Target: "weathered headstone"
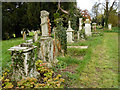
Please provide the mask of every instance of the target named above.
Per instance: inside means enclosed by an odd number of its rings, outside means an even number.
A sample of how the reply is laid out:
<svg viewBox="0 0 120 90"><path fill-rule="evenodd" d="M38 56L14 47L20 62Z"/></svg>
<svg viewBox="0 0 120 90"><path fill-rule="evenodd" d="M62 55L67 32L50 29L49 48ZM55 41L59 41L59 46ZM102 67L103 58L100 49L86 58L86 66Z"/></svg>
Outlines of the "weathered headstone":
<svg viewBox="0 0 120 90"><path fill-rule="evenodd" d="M35 31L34 36L34 42L37 42L38 40L38 35L37 31Z"/></svg>
<svg viewBox="0 0 120 90"><path fill-rule="evenodd" d="M91 27L89 19L86 19L85 28L85 35L87 36L91 36Z"/></svg>
<svg viewBox="0 0 120 90"><path fill-rule="evenodd" d="M23 36L23 40L26 40L26 33L24 31Z"/></svg>
<svg viewBox="0 0 120 90"><path fill-rule="evenodd" d="M112 28L112 24L108 24L108 29L111 30Z"/></svg>
<svg viewBox="0 0 120 90"><path fill-rule="evenodd" d="M71 23L72 22L68 21L68 26L69 24L67 31L66 30L67 34L67 42L71 42L69 43L74 42L73 39L73 33L74 31L71 27Z"/></svg>

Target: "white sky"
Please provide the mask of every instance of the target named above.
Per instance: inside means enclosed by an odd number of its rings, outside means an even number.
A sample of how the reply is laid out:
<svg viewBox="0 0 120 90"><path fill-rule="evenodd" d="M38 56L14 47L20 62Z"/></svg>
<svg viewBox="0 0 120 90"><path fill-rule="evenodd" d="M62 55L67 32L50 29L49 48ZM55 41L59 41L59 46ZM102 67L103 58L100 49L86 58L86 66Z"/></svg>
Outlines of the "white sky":
<svg viewBox="0 0 120 90"><path fill-rule="evenodd" d="M93 6L95 2L101 2L102 3L106 1L104 0L77 0L77 7L79 7L81 9L86 9L90 12L91 12L92 6ZM109 3L112 4L112 2L115 0L107 0L111 2ZM119 0L117 0L117 1L118 1Z"/></svg>

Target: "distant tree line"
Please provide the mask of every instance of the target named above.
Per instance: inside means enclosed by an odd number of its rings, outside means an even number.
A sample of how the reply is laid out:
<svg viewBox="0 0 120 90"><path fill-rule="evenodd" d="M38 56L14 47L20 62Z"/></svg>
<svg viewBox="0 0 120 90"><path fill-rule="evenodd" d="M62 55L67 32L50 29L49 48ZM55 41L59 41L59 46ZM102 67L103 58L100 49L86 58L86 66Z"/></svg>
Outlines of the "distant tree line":
<svg viewBox="0 0 120 90"><path fill-rule="evenodd" d="M41 10L45 10L49 12L50 14L49 16L50 20L52 29L55 25L54 19L61 17L64 21L64 27L68 27L68 20L71 20L72 26L73 29L77 31L78 30L79 20L78 18L82 16L81 15L79 9L78 10L76 2L60 2L60 6L58 2L3 2L2 5L2 39L8 39L13 37L13 35L14 33L16 37L21 37L21 31L33 30L37 30L40 29L41 31L40 24L41 23L40 16L40 12ZM54 14L56 14L59 13L59 17L58 17ZM65 13L65 11L67 12L69 13Z"/></svg>

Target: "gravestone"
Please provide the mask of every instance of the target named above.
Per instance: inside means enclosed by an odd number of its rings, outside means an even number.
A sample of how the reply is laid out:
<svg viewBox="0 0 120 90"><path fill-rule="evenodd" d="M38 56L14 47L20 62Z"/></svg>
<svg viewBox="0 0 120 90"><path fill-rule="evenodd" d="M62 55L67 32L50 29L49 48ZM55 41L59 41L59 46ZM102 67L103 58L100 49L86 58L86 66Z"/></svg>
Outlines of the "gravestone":
<svg viewBox="0 0 120 90"><path fill-rule="evenodd" d="M92 23L93 27L93 30L96 31L96 23Z"/></svg>
<svg viewBox="0 0 120 90"><path fill-rule="evenodd" d="M34 51L37 46L35 46L30 43L23 43L17 46L12 47L9 49L7 50L11 51L12 60L13 72L13 76L15 76L15 79L18 80L19 80L19 77L22 76L23 78L28 77L26 76L32 77L36 75L35 73L37 73L35 70L35 56L34 58L35 54L34 56L35 52ZM33 65L32 67L30 66ZM17 66L17 70L16 68ZM32 63L29 63L30 62Z"/></svg>
<svg viewBox="0 0 120 90"><path fill-rule="evenodd" d="M91 36L91 27L89 19L86 19L85 23L86 21L85 26L85 35L87 36Z"/></svg>
<svg viewBox="0 0 120 90"><path fill-rule="evenodd" d="M79 18L79 29L77 33L78 33L78 41L80 38L80 33L82 29L82 18Z"/></svg>
<svg viewBox="0 0 120 90"><path fill-rule="evenodd" d="M74 42L73 39L73 33L74 31L71 27L71 23L72 22L68 21L68 28L66 32L67 32L67 42L71 42L69 43Z"/></svg>
<svg viewBox="0 0 120 90"><path fill-rule="evenodd" d="M37 42L38 40L38 35L37 31L35 31L34 36L34 42Z"/></svg>
<svg viewBox="0 0 120 90"><path fill-rule="evenodd" d="M26 40L26 33L24 31L23 36L23 40Z"/></svg>
<svg viewBox="0 0 120 90"><path fill-rule="evenodd" d="M111 30L112 28L112 24L108 24L108 29Z"/></svg>

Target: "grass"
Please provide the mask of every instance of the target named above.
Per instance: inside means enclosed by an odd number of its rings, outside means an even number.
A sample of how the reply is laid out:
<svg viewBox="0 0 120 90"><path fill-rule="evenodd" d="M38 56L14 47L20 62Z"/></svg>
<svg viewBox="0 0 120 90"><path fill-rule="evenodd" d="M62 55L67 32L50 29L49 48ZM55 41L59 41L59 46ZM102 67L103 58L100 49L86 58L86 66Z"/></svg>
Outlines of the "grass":
<svg viewBox="0 0 120 90"><path fill-rule="evenodd" d="M118 33L105 33L105 31L103 36L93 37L89 37L87 41L81 41L73 43L69 43L68 46L83 46L87 45L90 47L86 50L81 50L73 48L68 48L68 54L64 57L58 57L58 60L62 61L66 63L66 67L70 68L70 69L65 72L61 72L62 76L66 79L66 83L65 85L66 87L75 88L118 88ZM84 57L83 59L76 58L77 56ZM74 71L76 72L74 73L69 72L69 70ZM71 70L71 65L74 66L73 70ZM118 28L113 28L113 31L116 31L114 30Z"/></svg>
<svg viewBox="0 0 120 90"><path fill-rule="evenodd" d="M65 72L61 73L63 77L64 76L66 79L66 86L69 87L73 87L75 88L79 86L75 86L77 85L75 84L79 82L79 76L84 69L85 67L91 59L92 53L94 48L98 45L102 43L103 37L99 36L100 37L90 37L85 41L83 41L75 43L67 44L70 46L77 46L84 45L88 45L89 48L85 50L72 48L68 48L67 51L68 54L64 57L58 57L58 60L65 62L66 62L67 66L70 67L68 66L72 65L77 68L74 69L75 72L76 70L76 73ZM79 58L75 58L78 56L79 56ZM80 58L83 57L82 59Z"/></svg>
<svg viewBox="0 0 120 90"><path fill-rule="evenodd" d="M91 60L88 64L89 65L86 65L79 78L79 83L80 81L79 87L88 88L118 88L118 40L117 42L118 38L116 37L118 37L117 33L105 33L105 35L103 39L103 43L97 46L93 51L92 55Z"/></svg>

